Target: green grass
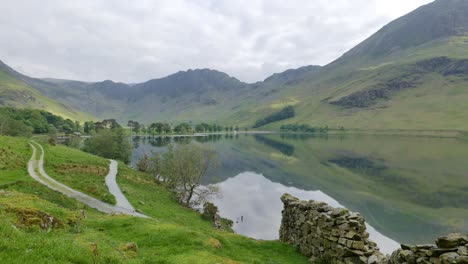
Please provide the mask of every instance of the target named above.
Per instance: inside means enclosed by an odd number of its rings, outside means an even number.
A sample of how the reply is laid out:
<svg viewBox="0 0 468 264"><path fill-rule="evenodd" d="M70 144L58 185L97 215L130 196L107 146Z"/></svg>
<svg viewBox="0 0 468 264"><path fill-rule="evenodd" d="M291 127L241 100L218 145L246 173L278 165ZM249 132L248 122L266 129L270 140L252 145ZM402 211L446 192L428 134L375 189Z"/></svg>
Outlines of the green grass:
<svg viewBox="0 0 468 264"><path fill-rule="evenodd" d="M0 69L0 106L10 106L18 108L31 108L45 110L57 115L74 120L83 121L96 120L96 118L89 114L74 110L44 95L37 90L32 88L27 84L11 75Z"/></svg>
<svg viewBox="0 0 468 264"><path fill-rule="evenodd" d="M120 163L118 181L131 203L154 219L144 219L125 216L111 216L100 213L60 194L40 185L28 177L25 164L17 168L9 166L1 170L0 188L7 191L0 195L0 259L5 263L78 263L120 263L308 263L307 259L299 254L294 248L276 241L259 241L231 233L215 230L210 223L201 219L200 214L181 206L175 202L172 193L158 185L148 175L136 172ZM96 161L90 161L91 155L62 147L46 147L46 157L49 152L58 160L52 163L57 165L69 163L71 159L78 164L91 163L96 165L103 164L105 160L95 157ZM29 218L29 227L21 223L21 216L24 216L24 211L43 212L54 216L63 223L63 227L42 230L35 224L37 220ZM0 136L0 148L10 148L18 157L21 163L27 161L31 153L27 148L27 140ZM131 242L138 244L137 254L123 250L123 246ZM78 220L79 210L86 210L87 219ZM92 243L96 243L98 248L97 254L93 254ZM218 242L222 244L220 248L213 246ZM91 176L81 175L83 179ZM96 184L91 180L90 185ZM73 180L69 182L75 184Z"/></svg>
<svg viewBox="0 0 468 264"><path fill-rule="evenodd" d="M108 173L110 161L106 159L87 154L79 150L70 148L60 145L54 146L44 145L45 153L44 167L49 176L64 184L98 199L108 203L115 204L115 199L113 195L109 193L108 189L105 183L105 177Z"/></svg>

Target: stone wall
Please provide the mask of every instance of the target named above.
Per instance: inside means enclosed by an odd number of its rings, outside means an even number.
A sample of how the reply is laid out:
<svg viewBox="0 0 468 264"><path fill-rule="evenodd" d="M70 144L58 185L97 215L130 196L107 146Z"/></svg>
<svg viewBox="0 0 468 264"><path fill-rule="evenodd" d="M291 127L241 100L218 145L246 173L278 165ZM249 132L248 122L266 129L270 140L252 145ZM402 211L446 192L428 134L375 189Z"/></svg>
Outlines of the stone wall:
<svg viewBox="0 0 468 264"><path fill-rule="evenodd" d="M354 213L342 208L334 208L324 203L312 201L302 201L288 194L284 194L281 199L284 204L284 208L282 212L282 221L280 231L280 240L297 246L300 252L313 260L319 259L326 263L333 263L385 264L448 263L459 263L468 264L468 257L467 250L468 236L454 234L440 238L436 241L436 245L426 245L410 246L404 245L390 256L384 256L374 242L370 240L367 232L364 218L358 213Z"/></svg>
<svg viewBox="0 0 468 264"><path fill-rule="evenodd" d="M438 238L436 241L436 245L419 245L413 246L405 245L401 245L401 249L394 252L385 264L395 264L406 263L410 264L417 263L427 263L444 264L453 263L468 264L468 235L455 234L451 234L447 236Z"/></svg>
<svg viewBox="0 0 468 264"><path fill-rule="evenodd" d="M338 263L380 263L384 257L374 242L368 239L369 235L366 230L364 218L359 213L352 213L345 209L339 208L334 208L326 204L313 201L301 201L290 195L286 194L281 197L284 207L280 232L280 240L297 246L302 253L307 256L313 258L332 258Z"/></svg>

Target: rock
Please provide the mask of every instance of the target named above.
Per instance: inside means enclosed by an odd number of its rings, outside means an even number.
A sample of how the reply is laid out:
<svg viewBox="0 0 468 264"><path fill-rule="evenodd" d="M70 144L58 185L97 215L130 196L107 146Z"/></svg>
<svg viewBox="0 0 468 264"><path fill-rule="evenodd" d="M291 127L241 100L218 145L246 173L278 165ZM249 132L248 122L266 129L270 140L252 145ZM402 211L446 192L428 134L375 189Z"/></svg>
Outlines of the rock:
<svg viewBox="0 0 468 264"><path fill-rule="evenodd" d="M423 257L420 257L416 259L416 263L418 264L422 263L423 264L430 264L430 262Z"/></svg>
<svg viewBox="0 0 468 264"><path fill-rule="evenodd" d="M139 204L144 205L145 205L145 202L140 200L139 203Z"/></svg>
<svg viewBox="0 0 468 264"><path fill-rule="evenodd" d="M126 256L129 257L136 257L138 254L138 248L137 244L133 242L129 242L120 247L120 250L125 253Z"/></svg>
<svg viewBox="0 0 468 264"><path fill-rule="evenodd" d="M378 260L378 257L375 255L371 255L368 259L367 264L376 264Z"/></svg>
<svg viewBox="0 0 468 264"><path fill-rule="evenodd" d="M346 246L347 242L347 239L343 238L339 238L338 243L342 245Z"/></svg>
<svg viewBox="0 0 468 264"><path fill-rule="evenodd" d="M345 264L367 264L367 258L363 257L347 257L349 258L345 258L344 261Z"/></svg>
<svg viewBox="0 0 468 264"><path fill-rule="evenodd" d="M460 257L457 253L453 252L449 252L441 255L439 259L442 264L446 264L457 263L457 261Z"/></svg>
<svg viewBox="0 0 468 264"><path fill-rule="evenodd" d="M458 264L468 264L468 256L460 256L460 258L458 260Z"/></svg>
<svg viewBox="0 0 468 264"><path fill-rule="evenodd" d="M440 248L452 248L466 243L468 239L467 237L462 235L458 233L452 233L447 236L438 238L436 241L436 245Z"/></svg>
<svg viewBox="0 0 468 264"><path fill-rule="evenodd" d="M457 253L462 256L466 256L468 255L468 251L467 247L463 246L460 246L458 249Z"/></svg>
<svg viewBox="0 0 468 264"><path fill-rule="evenodd" d="M445 253L452 252L458 251L457 250L457 248L435 248L430 250L429 249L428 253L430 252L431 256L437 257Z"/></svg>
<svg viewBox="0 0 468 264"><path fill-rule="evenodd" d="M2 189L0 189L0 195L2 195L6 193L6 191Z"/></svg>
<svg viewBox="0 0 468 264"><path fill-rule="evenodd" d="M361 236L360 236L354 232L353 231L349 231L345 236L347 239L356 240L361 240Z"/></svg>
<svg viewBox="0 0 468 264"><path fill-rule="evenodd" d="M412 251L408 250L403 250L401 251L400 252L400 256L401 256L406 260L415 254Z"/></svg>
<svg viewBox="0 0 468 264"><path fill-rule="evenodd" d="M130 243L127 243L123 246L121 247L123 251L131 251L136 252L138 251L138 247L136 243L132 242L128 242Z"/></svg>
<svg viewBox="0 0 468 264"><path fill-rule="evenodd" d="M364 249L364 242L360 241L353 241L352 243L352 247L353 249L357 249L361 250Z"/></svg>

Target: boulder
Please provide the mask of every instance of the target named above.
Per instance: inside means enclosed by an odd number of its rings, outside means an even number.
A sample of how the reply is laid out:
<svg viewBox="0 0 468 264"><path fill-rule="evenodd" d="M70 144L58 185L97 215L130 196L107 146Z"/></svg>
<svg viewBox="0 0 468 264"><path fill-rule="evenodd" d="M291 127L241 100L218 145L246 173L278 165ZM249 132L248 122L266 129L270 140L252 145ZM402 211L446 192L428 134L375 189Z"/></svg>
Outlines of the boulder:
<svg viewBox="0 0 468 264"><path fill-rule="evenodd" d="M459 246L468 242L468 240L467 236L462 235L458 233L452 233L447 236L441 237L436 240L436 245L440 248L453 248Z"/></svg>
<svg viewBox="0 0 468 264"><path fill-rule="evenodd" d="M448 252L450 253L445 253L441 255L439 259L440 259L441 264L446 264L459 263L457 262L460 257L457 253L453 252Z"/></svg>

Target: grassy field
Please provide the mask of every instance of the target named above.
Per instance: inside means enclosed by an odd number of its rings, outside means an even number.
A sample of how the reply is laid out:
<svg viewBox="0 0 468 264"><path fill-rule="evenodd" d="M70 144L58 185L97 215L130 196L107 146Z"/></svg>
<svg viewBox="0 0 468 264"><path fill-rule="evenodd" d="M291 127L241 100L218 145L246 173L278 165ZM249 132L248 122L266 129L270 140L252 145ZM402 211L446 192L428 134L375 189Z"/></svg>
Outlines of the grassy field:
<svg viewBox="0 0 468 264"><path fill-rule="evenodd" d="M5 263L236 263L308 263L307 259L299 254L294 248L276 241L259 241L231 233L215 230L209 222L202 220L199 214L174 202L174 198L170 192L155 183L148 175L135 172L124 164L119 164L118 182L132 204L154 219L143 219L125 216L111 216L100 213L60 194L50 190L35 182L26 173L26 163L31 154L26 139L0 137L0 152L9 151L6 156L14 158L0 160L0 189L5 190L0 195L0 259ZM98 166L106 166L106 161L85 153L60 147L46 147L46 154L51 153L51 157L57 157L57 161L45 161L52 163L45 168L48 173L53 174L50 169L59 168L64 164L74 164L87 165L92 159L91 164ZM66 179L75 187L84 187L85 183L78 183L72 179ZM52 225L44 225L50 217L54 220ZM88 218L83 218L79 210L84 210ZM79 176L84 179L91 176L84 173ZM97 182L93 180L88 182L92 187ZM132 242L139 247L135 252Z"/></svg>
<svg viewBox="0 0 468 264"><path fill-rule="evenodd" d="M64 184L98 199L111 204L115 204L115 199L112 194L110 194L105 183L105 177L108 173L110 161L106 159L90 155L83 155L83 152L79 150L70 148L60 145L55 146L45 145L44 148L46 153L44 163L45 169L48 174L55 179Z"/></svg>

